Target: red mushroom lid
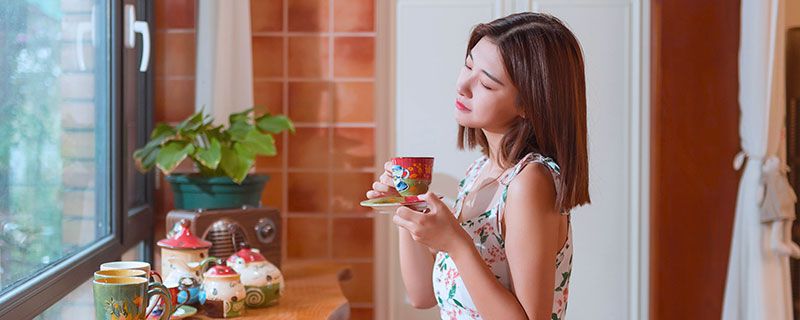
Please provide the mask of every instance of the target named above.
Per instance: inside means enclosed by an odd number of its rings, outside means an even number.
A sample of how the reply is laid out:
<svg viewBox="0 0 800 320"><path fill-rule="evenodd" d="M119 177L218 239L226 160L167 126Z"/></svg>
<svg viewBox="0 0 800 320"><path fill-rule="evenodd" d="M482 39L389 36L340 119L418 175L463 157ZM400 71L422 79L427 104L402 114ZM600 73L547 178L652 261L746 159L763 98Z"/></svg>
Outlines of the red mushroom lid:
<svg viewBox="0 0 800 320"><path fill-rule="evenodd" d="M246 263L261 261L266 261L265 257L258 252L253 250L248 244L242 243L240 246L241 249L239 251L232 255L227 259L227 264L231 265L235 263L237 258L241 258Z"/></svg>
<svg viewBox="0 0 800 320"><path fill-rule="evenodd" d="M162 247L177 249L202 249L211 247L212 243L199 238L193 235L190 229L191 223L188 219L182 219L176 223L168 235L166 239L159 240L157 244Z"/></svg>
<svg viewBox="0 0 800 320"><path fill-rule="evenodd" d="M225 265L217 265L213 267L212 267L207 271L204 274L205 277L210 277L208 276L214 277L237 276L238 276L238 273L232 268Z"/></svg>

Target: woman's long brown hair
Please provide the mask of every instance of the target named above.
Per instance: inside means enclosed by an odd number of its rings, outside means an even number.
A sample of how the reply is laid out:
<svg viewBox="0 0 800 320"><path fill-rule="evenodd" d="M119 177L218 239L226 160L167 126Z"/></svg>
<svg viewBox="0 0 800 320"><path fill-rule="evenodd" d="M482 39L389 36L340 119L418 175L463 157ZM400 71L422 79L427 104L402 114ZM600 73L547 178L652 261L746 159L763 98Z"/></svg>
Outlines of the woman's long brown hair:
<svg viewBox="0 0 800 320"><path fill-rule="evenodd" d="M558 212L570 211L574 207L590 203L588 181L587 127L584 64L580 45L571 31L558 19L550 15L530 12L510 15L487 23L477 25L473 30L468 43L467 54L484 36L498 47L503 59L505 68L518 92L516 107L522 116L515 120L501 142L498 161L505 167L512 166L528 153L535 152L553 158L560 167L561 176L556 203ZM481 146L483 152L488 155L489 146L482 129L459 126L458 148Z"/></svg>

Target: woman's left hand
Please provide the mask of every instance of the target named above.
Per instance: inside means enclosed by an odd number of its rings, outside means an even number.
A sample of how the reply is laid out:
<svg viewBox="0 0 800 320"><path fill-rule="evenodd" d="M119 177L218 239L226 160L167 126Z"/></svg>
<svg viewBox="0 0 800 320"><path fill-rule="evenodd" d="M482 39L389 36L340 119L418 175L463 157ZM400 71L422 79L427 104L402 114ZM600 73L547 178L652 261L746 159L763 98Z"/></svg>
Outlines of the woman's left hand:
<svg viewBox="0 0 800 320"><path fill-rule="evenodd" d="M404 206L399 207L393 217L393 222L400 227L408 230L414 240L434 250L447 252L451 252L456 249L468 244L472 241L466 231L462 228L450 209L434 193L430 192L418 197L426 202L429 210L422 212L416 211Z"/></svg>

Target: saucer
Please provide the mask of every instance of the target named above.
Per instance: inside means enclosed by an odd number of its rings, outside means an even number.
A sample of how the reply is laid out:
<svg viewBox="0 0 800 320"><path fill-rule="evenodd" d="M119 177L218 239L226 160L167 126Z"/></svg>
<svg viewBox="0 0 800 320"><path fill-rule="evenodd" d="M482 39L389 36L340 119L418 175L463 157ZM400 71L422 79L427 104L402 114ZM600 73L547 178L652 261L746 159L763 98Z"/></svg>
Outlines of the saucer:
<svg viewBox="0 0 800 320"><path fill-rule="evenodd" d="M369 207L375 210L376 212L386 214L394 214L398 207L405 206L417 211L421 211L427 208L427 203L423 200L416 196L387 196L389 197L384 197L366 200L360 202L360 206Z"/></svg>
<svg viewBox="0 0 800 320"><path fill-rule="evenodd" d="M170 316L170 320L181 319L183 319L194 315L197 313L197 309L191 306L190 306L185 305L180 307ZM152 315L147 319L150 320L154 320L160 318Z"/></svg>
<svg viewBox="0 0 800 320"><path fill-rule="evenodd" d="M197 313L197 309L191 306L187 306L186 305L179 307L170 317L170 319L181 319L195 315Z"/></svg>

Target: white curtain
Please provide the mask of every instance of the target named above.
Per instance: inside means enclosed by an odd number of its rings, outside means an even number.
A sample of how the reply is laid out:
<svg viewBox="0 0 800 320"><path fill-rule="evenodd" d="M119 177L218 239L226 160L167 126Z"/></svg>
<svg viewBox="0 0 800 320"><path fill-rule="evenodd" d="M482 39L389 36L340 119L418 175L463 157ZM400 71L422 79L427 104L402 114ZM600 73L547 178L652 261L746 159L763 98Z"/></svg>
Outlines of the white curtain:
<svg viewBox="0 0 800 320"><path fill-rule="evenodd" d="M247 109L253 106L253 88L251 39L250 6L250 0L200 0L198 14L197 47L196 108L199 112L202 108L207 113L213 116L217 124L226 123L229 114Z"/></svg>
<svg viewBox="0 0 800 320"><path fill-rule="evenodd" d="M741 112L740 132L742 153L737 157L735 167L741 167L743 160L747 159L739 187L722 315L722 320L777 320L792 319L791 289L788 256L776 254L770 247L771 223L763 222L760 211L765 190L762 174L765 160L778 156L781 164L785 164L785 153L779 149L785 145L785 139L781 133L784 127L785 107L785 47L785 0L741 0L741 25L739 59L739 100Z"/></svg>

